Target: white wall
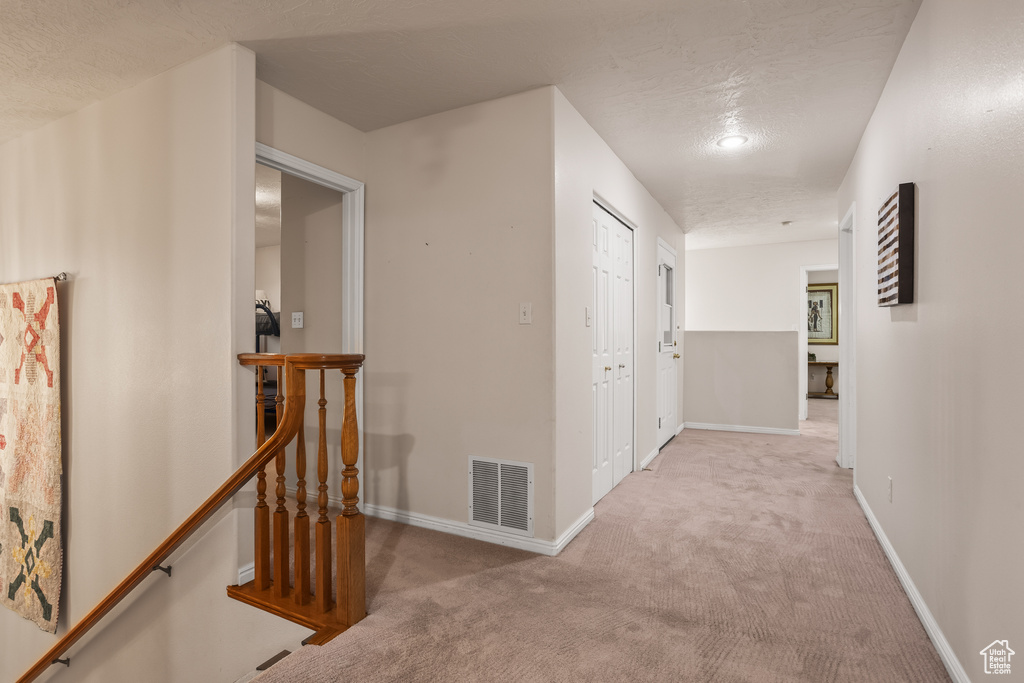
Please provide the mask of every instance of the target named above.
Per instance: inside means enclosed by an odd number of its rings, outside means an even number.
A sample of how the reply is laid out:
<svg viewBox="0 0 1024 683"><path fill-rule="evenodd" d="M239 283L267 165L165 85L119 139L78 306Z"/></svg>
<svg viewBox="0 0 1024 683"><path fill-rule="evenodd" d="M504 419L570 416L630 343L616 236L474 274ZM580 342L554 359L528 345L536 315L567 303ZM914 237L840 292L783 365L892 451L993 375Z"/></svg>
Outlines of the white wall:
<svg viewBox="0 0 1024 683"><path fill-rule="evenodd" d="M460 522L468 521L468 455L535 463L535 537L554 539L553 417L554 382L552 253L553 168L551 100L548 90L537 90L380 129L369 134L367 164L365 431L366 502ZM533 325L518 325L519 302L532 302Z"/></svg>
<svg viewBox="0 0 1024 683"><path fill-rule="evenodd" d="M255 289L264 291L270 303L272 310L276 312L281 310L281 245L274 245L255 249Z"/></svg>
<svg viewBox="0 0 1024 683"><path fill-rule="evenodd" d="M257 79L255 92L256 110L256 141L354 179L366 180L366 134Z"/></svg>
<svg viewBox="0 0 1024 683"><path fill-rule="evenodd" d="M243 442L237 425L253 426L250 405L239 394L252 388L234 356L252 345L253 239L253 166L252 162L254 55L239 46L229 46L172 70L0 147L0 281L11 282L68 272L71 280L58 286L62 340L66 568L59 632L78 621L224 481L249 445ZM72 649L73 669L53 670L51 680L104 681L137 679L141 670L152 681L204 680L212 673L231 681L289 631L260 630L275 620L227 599L223 587L235 581L234 513L228 512L187 550L173 557L174 577L153 576L118 614L103 621L92 645ZM0 609L0 680L13 680L57 640L10 612Z"/></svg>
<svg viewBox="0 0 1024 683"><path fill-rule="evenodd" d="M1024 355L1011 352L992 357L992 340L1019 340L1024 332L1024 318L1017 314L1024 292L1020 271L1024 234L1020 229L1020 190L1024 183L1024 87L1019 66L1024 55L1024 5L1017 0L986 0L967 4L956 0L924 1L838 195L840 217L856 202L855 237L858 281L856 483L967 674L976 681L985 678L979 651L995 638L1006 639L1019 654L1024 638L1024 549L1019 529L1024 528L1024 462L1020 448L1020 384L1024 377ZM917 183L917 225L915 303L891 308L876 306L876 216L883 197L901 182ZM893 501L888 500L888 476L893 478Z"/></svg>
<svg viewBox="0 0 1024 683"><path fill-rule="evenodd" d="M685 383L686 426L701 428L735 428L740 431L755 430L792 432L798 429L797 387L798 381L797 332L741 332L685 331L684 357L687 370Z"/></svg>
<svg viewBox="0 0 1024 683"><path fill-rule="evenodd" d="M799 331L800 339L796 353L799 360L797 397L801 402L801 419L806 417L805 398L808 388L806 329L806 302L801 267L838 264L838 235L836 239L723 248L687 250L686 295L686 330L755 331ZM831 351L824 351L819 358L833 360L828 355ZM813 350L825 348L821 345L813 345Z"/></svg>
<svg viewBox="0 0 1024 683"><path fill-rule="evenodd" d="M683 232L615 154L556 88L547 89L554 108L555 159L555 393L557 505L556 527L560 534L591 508L593 451L592 346L591 330L585 326L585 306L593 306L592 216L595 194L637 227L634 235L637 342L634 362L637 391L635 445L638 463L657 449L656 363L657 317L657 237L661 237L677 250L677 272L685 269ZM679 363L678 415L682 415L682 367ZM683 277L676 277L676 301L683 301Z"/></svg>
<svg viewBox="0 0 1024 683"><path fill-rule="evenodd" d="M773 331L794 330L807 324L800 302L802 295L800 280L800 266L838 264L838 241L836 239L710 249L687 250L686 255L686 330Z"/></svg>

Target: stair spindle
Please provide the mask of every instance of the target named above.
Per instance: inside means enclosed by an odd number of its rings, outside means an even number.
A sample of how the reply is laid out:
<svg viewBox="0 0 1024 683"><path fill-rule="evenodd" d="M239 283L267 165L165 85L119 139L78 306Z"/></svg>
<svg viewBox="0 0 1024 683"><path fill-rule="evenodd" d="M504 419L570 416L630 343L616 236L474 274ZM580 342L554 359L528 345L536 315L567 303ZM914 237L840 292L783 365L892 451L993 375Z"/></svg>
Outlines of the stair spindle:
<svg viewBox="0 0 1024 683"><path fill-rule="evenodd" d="M269 507L266 502L266 470L265 466L259 469L257 476L257 503L254 510L254 528L255 572L254 581L255 587L259 590L266 590L270 584L270 522ZM263 374L264 366L257 365L257 449L266 442L265 423L265 416L266 398L263 387ZM280 395L280 384L277 391Z"/></svg>
<svg viewBox="0 0 1024 683"><path fill-rule="evenodd" d="M286 486L285 488L286 452L283 446L278 452L275 461L277 476L276 483L277 507L274 514L274 571L273 592L275 597L286 597L290 594L289 531L289 513L285 506ZM276 415L277 425L281 423L284 399L279 390L276 399ZM283 385L283 368L277 367L278 388Z"/></svg>
<svg viewBox="0 0 1024 683"><path fill-rule="evenodd" d="M331 580L332 568L331 543L331 527L328 515L328 458L326 432L325 370L320 369L320 377L319 420L318 465L318 502L319 514L316 526L316 604L318 611L328 612L333 605Z"/></svg>
<svg viewBox="0 0 1024 683"><path fill-rule="evenodd" d="M356 411L356 366L342 369L344 377L344 416L341 440L342 459L345 466L342 474L343 512L336 518L338 554L337 589L337 619L343 623L353 625L366 616L365 595L365 519L358 507L358 497L359 487L357 463L359 446L358 427Z"/></svg>
<svg viewBox="0 0 1024 683"><path fill-rule="evenodd" d="M304 428L304 423L297 433L296 458L297 487L296 491L297 511L294 523L295 545L295 564L294 599L297 605L304 605L309 603L311 594L310 585L310 555L309 540L310 524L309 517L306 511L306 458Z"/></svg>

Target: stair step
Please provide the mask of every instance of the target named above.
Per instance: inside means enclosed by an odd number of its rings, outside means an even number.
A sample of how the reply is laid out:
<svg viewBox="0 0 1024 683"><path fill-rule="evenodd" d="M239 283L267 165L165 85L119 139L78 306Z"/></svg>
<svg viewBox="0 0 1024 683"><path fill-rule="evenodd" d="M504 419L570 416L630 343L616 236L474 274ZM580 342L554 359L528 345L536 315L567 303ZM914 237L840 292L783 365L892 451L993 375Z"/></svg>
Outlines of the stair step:
<svg viewBox="0 0 1024 683"><path fill-rule="evenodd" d="M266 611L310 629L317 632L303 643L317 645L325 644L349 628L348 624L341 622L337 617L334 608L327 613L319 612L313 602L302 606L297 605L290 597L282 598L273 597L272 588L264 591L256 590L252 581L241 586L227 586L227 593L229 597Z"/></svg>

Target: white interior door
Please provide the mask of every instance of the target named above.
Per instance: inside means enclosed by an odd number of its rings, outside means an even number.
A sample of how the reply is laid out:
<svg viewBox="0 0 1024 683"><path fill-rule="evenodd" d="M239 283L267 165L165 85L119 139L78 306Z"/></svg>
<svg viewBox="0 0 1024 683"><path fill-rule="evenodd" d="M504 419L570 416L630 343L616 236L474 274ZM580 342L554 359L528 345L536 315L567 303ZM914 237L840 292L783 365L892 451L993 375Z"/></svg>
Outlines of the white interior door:
<svg viewBox="0 0 1024 683"><path fill-rule="evenodd" d="M634 317L633 266L633 231L616 220L613 255L614 259L614 295L613 299L614 345L613 372L614 376L613 406L614 416L613 485L617 485L633 468L634 457L633 410L634 384L634 338L633 321Z"/></svg>
<svg viewBox="0 0 1024 683"><path fill-rule="evenodd" d="M663 445L675 435L678 422L677 409L677 377L676 364L680 357L678 350L676 332L676 304L674 294L676 260L675 253L663 244L658 244L658 343L657 366L658 387L657 398L658 426L657 430L659 447Z"/></svg>
<svg viewBox="0 0 1024 683"><path fill-rule="evenodd" d="M633 469L634 451L634 306L633 231L595 202L593 217L593 253L594 311L591 322L593 346L592 366L594 414L594 453L592 477L593 502L600 500Z"/></svg>

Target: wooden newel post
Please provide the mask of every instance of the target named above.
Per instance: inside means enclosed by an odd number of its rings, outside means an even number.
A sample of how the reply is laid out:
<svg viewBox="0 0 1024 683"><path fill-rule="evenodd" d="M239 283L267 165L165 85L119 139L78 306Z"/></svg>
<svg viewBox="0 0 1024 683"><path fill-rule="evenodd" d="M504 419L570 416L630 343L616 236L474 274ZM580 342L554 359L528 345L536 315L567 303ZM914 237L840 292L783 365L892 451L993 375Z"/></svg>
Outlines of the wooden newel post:
<svg viewBox="0 0 1024 683"><path fill-rule="evenodd" d="M345 402L341 444L342 459L345 466L342 475L343 512L336 518L337 532L337 617L342 623L353 625L366 616L365 594L365 518L358 508L358 495L359 489L358 470L355 466L358 458L359 442L356 409L356 374L360 366L343 367Z"/></svg>

